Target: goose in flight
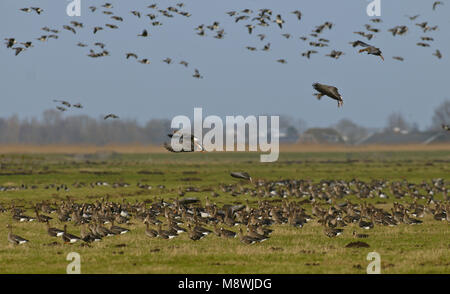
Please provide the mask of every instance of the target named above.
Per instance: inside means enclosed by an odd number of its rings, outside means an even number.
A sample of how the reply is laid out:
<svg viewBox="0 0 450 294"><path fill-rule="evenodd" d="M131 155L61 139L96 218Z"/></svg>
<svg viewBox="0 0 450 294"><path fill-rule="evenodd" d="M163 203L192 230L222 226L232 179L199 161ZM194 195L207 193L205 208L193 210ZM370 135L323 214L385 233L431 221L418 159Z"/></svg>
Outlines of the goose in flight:
<svg viewBox="0 0 450 294"><path fill-rule="evenodd" d="M105 120L110 119L108 118L117 119L120 117L114 114L109 114L105 116L104 119Z"/></svg>
<svg viewBox="0 0 450 294"><path fill-rule="evenodd" d="M367 54L375 55L376 56L380 56L380 57L384 62L384 57L382 56L382 52L380 49L365 43L361 41L355 41L358 42L358 46L359 45L366 48L359 50L359 53L366 52L367 52Z"/></svg>
<svg viewBox="0 0 450 294"><path fill-rule="evenodd" d="M248 180L248 181L252 182L252 177L246 172L231 172L230 175L235 178Z"/></svg>
<svg viewBox="0 0 450 294"><path fill-rule="evenodd" d="M285 22L282 18L280 14L279 13L276 17L276 20L274 21L280 28L281 30L283 26L283 25Z"/></svg>
<svg viewBox="0 0 450 294"><path fill-rule="evenodd" d="M126 58L129 59L131 57L135 57L133 58L138 59L138 56L134 53L126 53Z"/></svg>
<svg viewBox="0 0 450 294"><path fill-rule="evenodd" d="M443 130L448 131L450 131L450 125L448 125L442 124L442 126Z"/></svg>
<svg viewBox="0 0 450 294"><path fill-rule="evenodd" d="M76 30L70 26L68 25L64 25L63 28L67 30L72 32L72 33L76 34Z"/></svg>
<svg viewBox="0 0 450 294"><path fill-rule="evenodd" d="M80 103L77 103L72 106L79 109L80 109L84 108L83 107Z"/></svg>
<svg viewBox="0 0 450 294"><path fill-rule="evenodd" d="M97 27L94 27L93 32L95 35L98 31L103 30L103 28L98 26L96 26Z"/></svg>
<svg viewBox="0 0 450 294"><path fill-rule="evenodd" d="M172 132L174 133L168 134L168 137L173 139L174 138L178 139L180 144L182 144L184 148L184 140L185 136L190 138L190 146L188 150L185 150L185 148L181 149L180 151L175 151L171 145L165 142L164 146L168 151L176 153L183 152L194 152L197 150L203 152L204 152L204 148L201 144L198 138L191 134L181 133L183 132L177 131Z"/></svg>
<svg viewBox="0 0 450 294"><path fill-rule="evenodd" d="M393 59L396 60L400 61L404 61L404 58L399 56L394 56Z"/></svg>
<svg viewBox="0 0 450 294"><path fill-rule="evenodd" d="M19 55L21 52L25 50L26 49L21 47L17 47L12 49L15 50L15 56Z"/></svg>
<svg viewBox="0 0 450 294"><path fill-rule="evenodd" d="M144 64L150 64L150 61L147 59L142 59L138 61L139 63Z"/></svg>
<svg viewBox="0 0 450 294"><path fill-rule="evenodd" d="M16 38L5 38L6 42L7 49L8 48L12 48L12 46L13 46L18 42L14 39Z"/></svg>
<svg viewBox="0 0 450 294"><path fill-rule="evenodd" d="M435 56L439 59L443 58L442 57L442 55L440 51L440 50L437 49L435 53L433 53L433 56Z"/></svg>
<svg viewBox="0 0 450 294"><path fill-rule="evenodd" d="M68 101L60 100L53 100L53 102L58 102L70 108L71 106L71 105Z"/></svg>
<svg viewBox="0 0 450 294"><path fill-rule="evenodd" d="M301 11L297 10L293 11L292 14L295 14L297 16L298 20L301 20L302 16L302 15Z"/></svg>
<svg viewBox="0 0 450 294"><path fill-rule="evenodd" d="M142 33L137 36L144 37L148 37L149 35L147 30L145 28Z"/></svg>
<svg viewBox="0 0 450 294"><path fill-rule="evenodd" d="M336 87L332 86L330 86L318 83L314 83L313 86L314 89L320 93L313 94L320 100L323 95L327 96L338 101L338 107L342 106L343 104L343 100L341 95Z"/></svg>
<svg viewBox="0 0 450 294"><path fill-rule="evenodd" d="M42 8L36 7L31 7L32 11L33 9L39 16L44 10Z"/></svg>
<svg viewBox="0 0 450 294"><path fill-rule="evenodd" d="M184 66L187 67L188 67L188 62L187 62L183 60L178 63Z"/></svg>
<svg viewBox="0 0 450 294"><path fill-rule="evenodd" d="M433 4L433 10L436 10L436 7L439 5L443 5L444 3L440 1L435 1Z"/></svg>
<svg viewBox="0 0 450 294"><path fill-rule="evenodd" d="M313 54L319 53L317 51L313 50L308 50L307 52L303 52L302 55L303 57L307 57L309 60L312 53Z"/></svg>
<svg viewBox="0 0 450 294"><path fill-rule="evenodd" d="M66 108L59 106L55 107L60 111L63 112L67 110Z"/></svg>
<svg viewBox="0 0 450 294"><path fill-rule="evenodd" d="M198 69L195 69L194 72L193 77L195 78L202 79L203 77L200 73Z"/></svg>

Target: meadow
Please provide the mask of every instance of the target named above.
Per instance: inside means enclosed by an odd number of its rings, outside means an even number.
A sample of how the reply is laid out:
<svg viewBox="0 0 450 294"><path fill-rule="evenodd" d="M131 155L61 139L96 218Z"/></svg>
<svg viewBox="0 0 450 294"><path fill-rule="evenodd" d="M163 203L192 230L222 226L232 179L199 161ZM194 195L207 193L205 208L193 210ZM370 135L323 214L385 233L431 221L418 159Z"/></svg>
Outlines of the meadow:
<svg viewBox="0 0 450 294"><path fill-rule="evenodd" d="M64 244L61 239L48 236L45 224L37 222L21 223L13 221L10 211L0 213L0 273L66 273L67 253L76 252L81 255L81 273L166 273L170 274L203 273L342 273L365 274L368 263L366 257L369 252L378 252L381 257L381 272L389 274L412 273L450 273L450 227L448 221L437 221L427 214L420 225L399 225L392 227L377 226L364 232L370 235L365 241L370 248L346 248L347 244L353 241L352 230L363 231L355 225L348 225L341 236L330 238L324 234L322 226L314 219L300 229L285 224L270 226L274 231L266 242L249 245L243 244L237 239L224 239L211 234L199 241L191 241L185 233L171 240L147 237L144 233L145 225L132 217L130 224L124 226L132 230L127 234L110 237L86 246L82 243ZM231 171L246 171L255 179L275 180L288 179L301 179L314 181L327 180L403 180L413 183L429 182L433 179L442 178L447 181L450 174L450 148L427 150L408 148L391 151L373 149L364 150L322 150L318 152L282 152L276 163L259 163L259 153L197 153L193 154L151 153L120 153L107 151L87 153L75 152L68 154L46 152L38 153L21 153L7 152L0 154L0 187L28 187L24 189L0 191L0 204L8 208L13 200L16 206L23 206L29 215L33 215L32 204L44 200L58 202L69 198L76 202L94 202L106 197L111 201L121 202L150 201L160 198L170 201L178 197L179 187L197 187L199 192L189 192L183 197L198 197L203 203L206 196L219 206L226 204L257 204L258 198L245 194L234 196L220 189L220 184L237 184L252 188L252 184L229 177ZM386 199L374 198L363 200L389 210L393 202L410 203L410 198L397 199L390 197ZM29 240L27 244L15 246L8 243L6 226L9 222L13 225L14 233ZM93 183L106 181L108 185L74 187L74 183ZM50 184L67 184L68 191L44 187ZM68 232L80 235L80 228L68 222ZM354 195L347 195L348 200L357 203L361 200ZM63 227L53 214L52 226ZM117 182L128 183L128 187L112 187ZM137 183L149 185L152 189L141 189ZM442 195L435 195L435 199L443 201ZM212 198L211 191L220 195ZM310 211L312 206L305 204L305 208Z"/></svg>

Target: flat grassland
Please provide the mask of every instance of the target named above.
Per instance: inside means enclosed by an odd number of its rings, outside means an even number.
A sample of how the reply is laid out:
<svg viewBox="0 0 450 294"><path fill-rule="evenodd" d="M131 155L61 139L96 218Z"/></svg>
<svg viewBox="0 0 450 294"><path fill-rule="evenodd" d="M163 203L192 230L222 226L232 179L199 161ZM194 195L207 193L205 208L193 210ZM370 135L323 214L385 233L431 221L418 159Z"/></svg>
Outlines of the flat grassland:
<svg viewBox="0 0 450 294"><path fill-rule="evenodd" d="M450 273L450 226L448 222L434 220L432 216L425 216L421 225L376 226L370 230L362 230L370 236L364 240L370 248L345 248L346 244L355 241L351 231L363 232L357 225L348 225L341 236L330 238L323 233L323 227L314 219L301 228L284 225L273 225L270 240L248 246L235 239L223 239L211 234L199 241L191 241L185 233L169 241L144 235L145 226L133 217L130 225L120 225L132 229L127 234L105 238L86 247L79 242L69 245L63 243L61 238L48 237L45 224L36 222L20 223L12 220L11 212L0 213L0 273L65 273L69 261L65 261L68 253L77 251L81 256L81 273L329 273L366 273L367 253L375 251L381 255L381 273ZM437 150L380 151L374 150L344 152L283 152L276 163L259 163L259 153L218 153L184 154L157 153L141 154L100 153L82 154L78 151L71 154L15 154L11 152L0 154L0 186L8 187L25 185L29 188L12 191L0 191L0 204L9 208L13 199L16 206L25 206L27 215L34 215L31 205L42 200L60 202L68 196L76 202L94 202L108 195L110 201L132 203L161 197L169 201L177 198L179 187L211 188L221 196L212 197L210 192L188 192L184 197L198 197L203 203L206 196L217 205L246 203L247 198L251 205L257 205L258 198L243 194L234 196L221 190L219 184L237 184L253 187L250 183L245 183L230 177L230 171L247 171L256 179L274 180L287 179L302 179L314 181L342 179L347 181L355 178L368 182L372 180L406 180L412 183L430 182L438 177L447 180L450 173L450 149ZM387 199L363 199L389 211L393 202L412 203L411 198L396 199L391 196ZM7 223L13 224L14 233L29 240L26 245L14 246L7 242ZM110 183L106 186L76 188L71 185L78 182L90 183L99 181ZM49 184L67 184L69 191L43 188ZM80 236L80 227L68 222L68 232ZM62 229L63 224L58 221L54 213L51 225ZM127 182L130 187L112 188L114 182ZM152 190L138 188L137 183L152 185ZM348 199L356 203L362 202L354 195L347 195ZM311 204L304 204L307 212L311 213ZM435 195L435 199L442 200L443 195Z"/></svg>

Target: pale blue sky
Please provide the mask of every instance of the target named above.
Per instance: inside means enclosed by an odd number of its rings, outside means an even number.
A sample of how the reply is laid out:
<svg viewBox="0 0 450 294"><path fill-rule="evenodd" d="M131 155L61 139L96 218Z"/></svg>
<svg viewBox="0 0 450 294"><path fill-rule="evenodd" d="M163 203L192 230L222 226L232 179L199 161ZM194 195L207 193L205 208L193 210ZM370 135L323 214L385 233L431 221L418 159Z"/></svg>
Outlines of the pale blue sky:
<svg viewBox="0 0 450 294"><path fill-rule="evenodd" d="M285 0L281 1L255 0L185 0L184 10L192 13L190 19L176 14L174 18L157 17L164 24L159 27L152 27L147 16L139 19L131 14L130 10L139 10L146 13L153 12L145 6L156 2L162 9L182 1L109 0L115 5L114 13L125 18L118 31L108 29L92 35L93 26L117 22L98 11L91 13L87 7L91 5L99 6L106 1L82 1L82 17L67 17L65 10L69 1L59 0L24 1L20 0L1 0L0 5L0 29L2 38L15 37L20 41L32 40L35 46L17 57L3 45L0 50L0 78L2 82L2 104L0 116L8 116L16 113L21 117L39 116L43 110L54 107L52 100L63 98L86 105L83 110L73 110L65 115L81 113L96 117L112 112L123 118L135 118L142 122L155 118L171 118L177 115L193 116L193 107L203 107L205 115L233 115L284 114L303 119L311 126L328 126L343 118L349 118L360 124L370 127L382 127L390 112L399 111L423 128L429 125L434 108L450 96L447 92L449 81L450 1L433 12L430 0L382 0L382 24L372 24L366 14L367 0ZM248 21L236 23L224 12L245 9L271 8L276 16L279 12L286 21L283 31L273 24L268 28L257 27L251 36L244 26ZM347 43L362 38L352 32L363 30L366 22L383 31L367 42L381 48L387 61L374 56L361 55ZM299 54L309 49L308 42L301 41L299 37L310 33L313 28L326 21L334 22L334 28L321 34L331 41L330 47L317 49L320 53L307 60ZM337 85L344 99L344 107L338 110L335 102L328 99L316 101L311 85L315 82ZM105 43L112 56L95 59L87 57L89 49L75 46L80 41L92 45L97 41ZM224 40L213 39L213 33L207 29L207 38L195 34L194 28L201 24L209 25L217 19L226 33ZM60 39L41 43L34 38L47 33L39 29L46 26L60 30ZM72 20L83 22L87 28L79 29L75 36L61 27ZM406 25L410 28L406 36L394 37L386 30L396 25ZM150 58L151 65L144 65L125 59L124 53L135 52L142 58ZM430 25L439 25L438 31L425 34L414 23L428 21ZM429 49L415 45L424 34L436 38ZM46 11L41 15L20 12L19 7L40 6ZM244 48L250 46L262 47L269 41L272 45L270 52L250 52ZM346 54L338 61L325 57L333 49L342 50ZM303 19L299 22L290 12L297 9L303 11ZM205 78L200 80L192 78L194 68L198 68ZM151 36L145 39L135 36L147 28ZM438 48L444 56L440 61L431 54ZM188 70L177 63L183 58L190 63ZM168 65L161 61L170 56L176 63ZM262 42L255 36L264 32L268 37ZM397 55L405 57L403 64L391 58ZM406 15L422 15L413 23ZM293 38L286 40L280 33L291 33ZM284 65L275 61L282 57L289 63Z"/></svg>

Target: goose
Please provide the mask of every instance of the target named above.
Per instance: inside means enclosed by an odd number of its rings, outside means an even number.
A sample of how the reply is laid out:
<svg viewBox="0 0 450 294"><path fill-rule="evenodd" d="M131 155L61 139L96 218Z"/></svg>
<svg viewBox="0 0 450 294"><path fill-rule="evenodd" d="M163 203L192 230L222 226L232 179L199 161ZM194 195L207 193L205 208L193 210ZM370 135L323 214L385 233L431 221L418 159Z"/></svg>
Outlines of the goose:
<svg viewBox="0 0 450 294"><path fill-rule="evenodd" d="M433 56L435 56L439 59L443 58L442 57L442 55L440 51L440 50L437 49L435 52L434 54L433 52Z"/></svg>
<svg viewBox="0 0 450 294"><path fill-rule="evenodd" d="M326 55L326 56L337 59L344 54L345 54L344 52L340 51L332 50L332 52L331 53Z"/></svg>
<svg viewBox="0 0 450 294"><path fill-rule="evenodd" d="M101 6L107 9L109 9L113 8L113 5L111 3L106 3Z"/></svg>
<svg viewBox="0 0 450 294"><path fill-rule="evenodd" d="M283 26L283 25L285 22L282 18L280 14L279 14L276 16L276 20L274 21L280 28L281 30Z"/></svg>
<svg viewBox="0 0 450 294"><path fill-rule="evenodd" d="M450 131L450 125L448 125L442 124L442 129L446 131Z"/></svg>
<svg viewBox="0 0 450 294"><path fill-rule="evenodd" d="M407 14L406 17L407 17L412 21L413 21L419 17L421 15L408 16Z"/></svg>
<svg viewBox="0 0 450 294"><path fill-rule="evenodd" d="M384 58L380 49L365 43L361 41L355 41L357 42L355 47L359 45L359 46L366 47L366 48L359 50L359 53L366 52L371 55L380 56L380 57L384 62Z"/></svg>
<svg viewBox="0 0 450 294"><path fill-rule="evenodd" d="M168 64L171 64L172 63L172 59L168 57L162 61L166 63Z"/></svg>
<svg viewBox="0 0 450 294"><path fill-rule="evenodd" d="M118 29L118 26L116 25L110 24L106 24L104 25L112 29Z"/></svg>
<svg viewBox="0 0 450 294"><path fill-rule="evenodd" d="M147 59L142 59L137 61L140 63L143 64L150 64L150 61Z"/></svg>
<svg viewBox="0 0 450 294"><path fill-rule="evenodd" d="M64 231L62 235L61 236L64 243L74 243L80 240L81 240L81 238L71 234L67 233L67 225L64 225Z"/></svg>
<svg viewBox="0 0 450 294"><path fill-rule="evenodd" d="M68 25L63 25L63 28L67 30L72 32L72 33L76 34L76 30L72 27Z"/></svg>
<svg viewBox="0 0 450 294"><path fill-rule="evenodd" d="M276 61L282 64L287 64L287 61L284 59L279 59Z"/></svg>
<svg viewBox="0 0 450 294"><path fill-rule="evenodd" d="M82 28L84 27L83 23L82 23L75 21L71 21L70 23L75 27Z"/></svg>
<svg viewBox="0 0 450 294"><path fill-rule="evenodd" d="M230 173L231 177L232 177L240 179L248 180L248 181L252 182L252 177L246 172L232 172Z"/></svg>
<svg viewBox="0 0 450 294"><path fill-rule="evenodd" d="M188 235L191 240L196 241L203 239L206 235L193 229L192 229L190 224L188 224Z"/></svg>
<svg viewBox="0 0 450 294"><path fill-rule="evenodd" d="M270 51L271 43L267 43L266 46L265 44L262 50L265 51Z"/></svg>
<svg viewBox="0 0 450 294"><path fill-rule="evenodd" d="M330 86L318 83L314 83L312 87L320 93L313 94L320 100L323 95L327 96L338 101L338 107L341 107L343 104L343 100L341 95L336 87L332 86Z"/></svg>
<svg viewBox="0 0 450 294"><path fill-rule="evenodd" d="M21 47L17 47L12 49L15 50L15 56L17 56L26 49Z"/></svg>
<svg viewBox="0 0 450 294"><path fill-rule="evenodd" d="M160 224L158 224L158 228L157 233L158 231L158 237L160 237L164 239L171 239L177 236L175 235L177 234L174 234L166 230L162 230L162 225Z"/></svg>
<svg viewBox="0 0 450 294"><path fill-rule="evenodd" d="M365 221L361 218L359 223L359 227L361 228L368 229L372 229L374 226L373 220L372 222L366 221Z"/></svg>
<svg viewBox="0 0 450 294"><path fill-rule="evenodd" d="M295 15L296 15L298 20L301 20L302 16L302 15L301 11L297 10L296 10L292 12L291 13Z"/></svg>
<svg viewBox="0 0 450 294"><path fill-rule="evenodd" d="M114 13L110 11L102 11L103 14L107 15L111 15Z"/></svg>
<svg viewBox="0 0 450 294"><path fill-rule="evenodd" d="M49 221L47 221L46 224L47 228L47 232L49 236L56 237L61 237L64 233L64 231L53 227L50 227Z"/></svg>
<svg viewBox="0 0 450 294"><path fill-rule="evenodd" d="M7 40L6 44L7 48L11 48L18 42L14 39L16 38L5 38L6 42Z"/></svg>
<svg viewBox="0 0 450 294"><path fill-rule="evenodd" d="M287 39L290 39L291 38L291 34L287 33L285 33L281 35Z"/></svg>
<svg viewBox="0 0 450 294"><path fill-rule="evenodd" d="M116 235L116 233L106 228L99 223L96 224L95 229L96 233L102 237L108 237Z"/></svg>
<svg viewBox="0 0 450 294"><path fill-rule="evenodd" d="M117 119L120 117L114 114L109 114L105 116L104 119L105 120L110 119L108 118Z"/></svg>
<svg viewBox="0 0 450 294"><path fill-rule="evenodd" d="M84 108L83 107L80 103L77 103L72 106L79 109L80 109Z"/></svg>
<svg viewBox="0 0 450 294"><path fill-rule="evenodd" d="M39 212L37 208L35 210L36 216L36 220L37 218L38 222L45 222L49 223L47 222L53 219L53 218L48 216L39 214Z"/></svg>
<svg viewBox="0 0 450 294"><path fill-rule="evenodd" d="M114 225L114 219L111 223L110 229L108 229L116 235L124 234L130 231L130 230L125 228Z"/></svg>
<svg viewBox="0 0 450 294"><path fill-rule="evenodd" d="M164 146L168 151L173 152L194 152L198 150L199 151L204 152L204 148L201 144L198 138L193 135L194 134L189 134L178 131L175 131L167 136L171 138L176 138L183 147L188 147L188 149L184 148L179 151L175 151L171 145L171 144L164 143ZM185 146L184 142L184 138L190 138L190 146Z"/></svg>
<svg viewBox="0 0 450 294"><path fill-rule="evenodd" d="M141 17L141 13L138 11L131 11L131 13L139 18Z"/></svg>
<svg viewBox="0 0 450 294"><path fill-rule="evenodd" d="M22 9L18 9L20 10L27 13L31 12L33 10L30 8L20 8Z"/></svg>
<svg viewBox="0 0 450 294"><path fill-rule="evenodd" d="M123 22L123 18L118 16L111 16L111 18L117 21L119 21Z"/></svg>
<svg viewBox="0 0 450 294"><path fill-rule="evenodd" d="M193 77L198 79L202 79L203 77L200 73L198 69L195 69L194 72Z"/></svg>
<svg viewBox="0 0 450 294"><path fill-rule="evenodd" d="M147 221L146 224L145 235L151 238L157 237L158 236L158 232L155 230L149 228L149 224Z"/></svg>
<svg viewBox="0 0 450 294"><path fill-rule="evenodd" d="M252 32L255 27L254 25L249 24L247 25L246 26L248 30L249 34L252 34Z"/></svg>
<svg viewBox="0 0 450 294"><path fill-rule="evenodd" d="M31 7L32 11L33 9L39 16L44 10L42 8L36 7Z"/></svg>
<svg viewBox="0 0 450 294"><path fill-rule="evenodd" d="M100 42L96 42L95 44L94 42L94 46L97 46L103 49L104 49L105 45L106 46L105 44Z"/></svg>
<svg viewBox="0 0 450 294"><path fill-rule="evenodd" d="M255 51L258 49L255 47L247 46L246 49L248 49L250 51Z"/></svg>
<svg viewBox="0 0 450 294"><path fill-rule="evenodd" d="M145 28L141 34L138 34L138 36L143 37L148 37L149 35L147 30Z"/></svg>
<svg viewBox="0 0 450 294"><path fill-rule="evenodd" d="M33 46L31 41L27 41L29 42L23 42L19 43L21 44L26 48L35 47Z"/></svg>
<svg viewBox="0 0 450 294"><path fill-rule="evenodd" d="M257 242L258 242L258 240L249 236L244 235L241 227L239 230L238 236L241 242L245 244L253 244Z"/></svg>
<svg viewBox="0 0 450 294"><path fill-rule="evenodd" d="M251 227L247 226L247 232L248 230L247 236L256 240L259 242L262 242L268 239L269 237L262 235L258 233Z"/></svg>
<svg viewBox="0 0 450 294"><path fill-rule="evenodd" d="M430 45L426 43L422 42L419 42L415 45L422 47L430 47Z"/></svg>
<svg viewBox="0 0 450 294"><path fill-rule="evenodd" d="M188 62L182 60L182 61L179 62L179 64L184 65L182 66L188 67L189 63L188 65Z"/></svg>
<svg viewBox="0 0 450 294"><path fill-rule="evenodd" d="M103 27L95 26L97 27L94 27L93 32L95 35L98 31L103 30Z"/></svg>
<svg viewBox="0 0 450 294"><path fill-rule="evenodd" d="M65 106L70 108L71 106L71 105L68 101L62 100L55 100L57 99L53 100L53 102L57 102L62 104L65 105Z"/></svg>
<svg viewBox="0 0 450 294"><path fill-rule="evenodd" d="M92 11L90 12L95 12L97 9L98 8L94 6L90 6L89 9Z"/></svg>
<svg viewBox="0 0 450 294"><path fill-rule="evenodd" d="M333 237L340 236L343 232L343 230L341 229L335 228L331 228L326 226L324 231L325 235L331 238Z"/></svg>
<svg viewBox="0 0 450 294"><path fill-rule="evenodd" d="M17 235L14 235L12 232L12 227L9 223L7 226L7 227L9 230L8 237L8 241L13 244L15 245L19 245L24 244L28 242L30 242L29 241Z"/></svg>
<svg viewBox="0 0 450 294"><path fill-rule="evenodd" d="M404 58L399 56L395 56L391 58L395 59L393 60L404 61Z"/></svg>
<svg viewBox="0 0 450 294"><path fill-rule="evenodd" d="M439 5L443 5L444 3L440 1L435 1L433 4L433 10L436 10L436 7Z"/></svg>
<svg viewBox="0 0 450 294"><path fill-rule="evenodd" d="M309 60L312 53L313 54L319 53L317 51L313 50L308 50L308 51L301 54L303 57L307 57Z"/></svg>
<svg viewBox="0 0 450 294"><path fill-rule="evenodd" d="M138 56L134 53L126 53L126 58L129 59L131 57L135 57L133 58L138 59Z"/></svg>

